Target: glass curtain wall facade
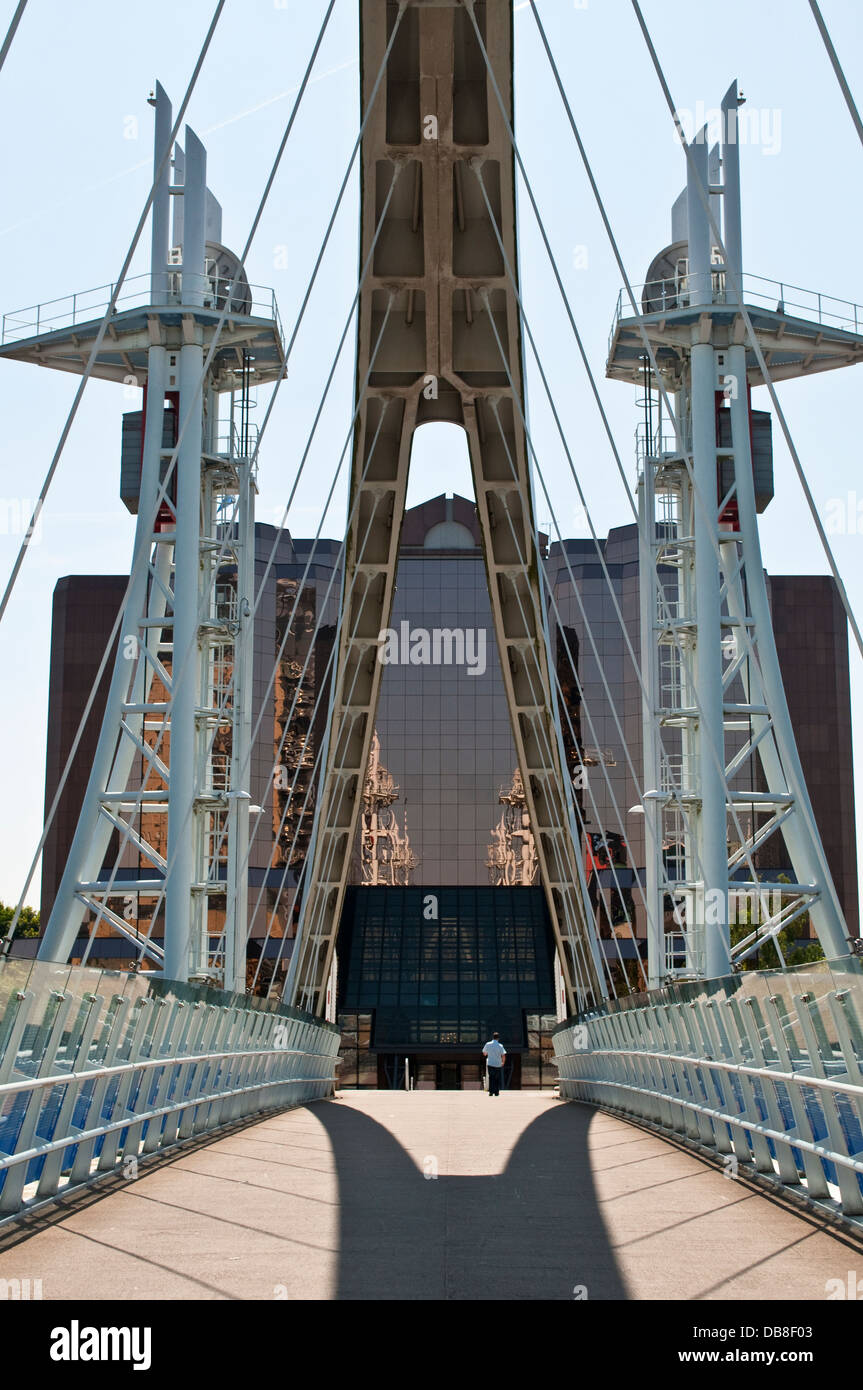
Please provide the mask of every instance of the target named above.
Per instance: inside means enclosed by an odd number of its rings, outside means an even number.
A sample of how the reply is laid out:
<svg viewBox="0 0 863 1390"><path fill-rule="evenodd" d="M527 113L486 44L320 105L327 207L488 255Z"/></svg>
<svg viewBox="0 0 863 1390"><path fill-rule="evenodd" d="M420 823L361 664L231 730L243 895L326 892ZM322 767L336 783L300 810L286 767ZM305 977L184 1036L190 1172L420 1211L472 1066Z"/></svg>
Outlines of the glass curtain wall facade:
<svg viewBox="0 0 863 1390"><path fill-rule="evenodd" d="M404 519L392 626L381 647L385 668L338 956L338 994L344 1039L342 1085L405 1085L405 1058L414 1085L481 1085L476 1047L483 1030L498 1028L514 1051L509 1084L551 1085L557 1075L547 1063L556 1008L533 936L538 994L528 998L518 946L514 981L505 943L514 940L510 899L544 905L509 723L473 501L441 496L409 510ZM250 854L248 987L259 993L279 984L290 954L315 803L315 765L324 734L341 580L339 543L299 540L262 523L256 527L257 609L254 663L254 727L250 795L262 809ZM557 611L549 614L553 658L566 703L561 718L567 760L585 822L585 866L605 952L633 980L646 943L638 880L644 861L643 818L629 813L641 798L641 692L594 545L583 539L547 546L539 542ZM795 575L770 579L777 645L795 730L816 816L850 928L858 930L847 630L831 579ZM51 802L126 582L124 576L59 580L55 593L50 686L46 808ZM52 903L81 804L105 692L104 681L43 853L43 917ZM640 654L637 528L630 526L611 531L602 552L634 653ZM145 927L150 905L123 890L123 880L141 876L136 857L126 855L118 872L114 910ZM103 926L91 957L111 969L131 965L135 948ZM418 916L408 894L438 894L447 912L436 921ZM213 897L211 926L219 932L225 900ZM366 892L377 903L378 925L359 906ZM380 931L380 951L378 976L369 955ZM228 606L232 576L227 568L220 578ZM116 838L105 865L113 868Z"/></svg>
<svg viewBox="0 0 863 1390"><path fill-rule="evenodd" d="M404 1086L406 1060L415 1085L444 1063L466 1068L468 1081L482 1064L482 1044L498 1031L507 1051L507 1080L510 1085L540 1085L543 1060L540 1033L549 1034L556 1021L553 944L542 888L430 887L418 888L351 888L348 893L340 933L339 1010L345 1020L342 1086L359 1061L360 1031L368 1032L368 1048L379 1056L383 1077ZM379 1084L372 1068L366 1068L365 1079L353 1084ZM552 1080L546 1057L546 1085Z"/></svg>

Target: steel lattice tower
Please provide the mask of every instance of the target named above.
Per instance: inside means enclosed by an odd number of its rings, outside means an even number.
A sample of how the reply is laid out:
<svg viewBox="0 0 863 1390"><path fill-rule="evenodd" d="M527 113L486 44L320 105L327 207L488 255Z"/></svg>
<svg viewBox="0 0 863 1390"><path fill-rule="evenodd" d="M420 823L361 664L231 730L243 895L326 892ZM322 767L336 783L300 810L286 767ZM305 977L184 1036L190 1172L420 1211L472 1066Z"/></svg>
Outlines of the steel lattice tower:
<svg viewBox="0 0 863 1390"><path fill-rule="evenodd" d="M737 83L722 102L722 146L709 150L706 126L689 146L687 191L674 207L673 244L653 260L637 317L619 306L609 354L608 376L638 383L652 397L660 383L674 399L675 434L659 405L646 424L640 450L639 501L642 657L644 684L644 767L648 933L651 987L672 975L719 976L730 971L729 923L743 898L758 905L758 939L764 940L808 911L827 957L848 955L848 934L804 780L779 668L760 547L750 391L765 380L744 319L744 305L774 380L784 380L860 361L863 339L856 323L822 313L814 320L784 304L780 285L743 276ZM795 875L791 884L753 872L755 857L781 831ZM734 780L757 760L764 789L742 789ZM675 929L665 932L666 908L675 902ZM753 947L754 934L737 945L741 952Z"/></svg>
<svg viewBox="0 0 863 1390"><path fill-rule="evenodd" d="M127 282L94 365L93 376L145 387L132 569L106 708L76 832L40 949L42 959L66 960L86 919L105 922L140 946L171 979L212 978L207 902L213 894L227 899L224 963L214 977L227 988L245 990L245 980L255 481L249 430L238 428L232 403L254 383L273 381L284 373L284 350L272 296L260 307L236 258L220 244L221 210L206 186L206 151L189 126L171 161L164 159L171 133L171 105L162 87L156 86L154 169L159 176L153 201L151 274ZM75 296L52 307L48 331L29 332L4 345L0 355L76 373L83 373L100 325L91 296ZM119 834L146 869L139 878L102 874L113 834ZM140 930L141 898L158 902L164 894L164 951ZM132 894L138 904L137 927L109 906L108 898ZM220 425L219 396L230 392L231 416ZM218 584L222 564L236 570L235 582Z"/></svg>

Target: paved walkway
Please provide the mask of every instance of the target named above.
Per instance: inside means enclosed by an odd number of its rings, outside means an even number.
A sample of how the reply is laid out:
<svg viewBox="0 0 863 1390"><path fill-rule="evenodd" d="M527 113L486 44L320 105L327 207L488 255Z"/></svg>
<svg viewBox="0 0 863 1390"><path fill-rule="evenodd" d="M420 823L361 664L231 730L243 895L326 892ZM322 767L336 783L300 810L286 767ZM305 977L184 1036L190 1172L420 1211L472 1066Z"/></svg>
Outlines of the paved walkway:
<svg viewBox="0 0 863 1390"><path fill-rule="evenodd" d="M677 1147L614 1118L530 1092L504 1094L494 1105L480 1092L346 1092L339 1098L280 1115L195 1148L127 1182L70 1201L65 1211L31 1219L27 1233L0 1233L0 1279L42 1278L44 1299L572 1299L577 1288L590 1299L824 1299L826 1281L862 1267L861 1249L713 1169Z"/></svg>

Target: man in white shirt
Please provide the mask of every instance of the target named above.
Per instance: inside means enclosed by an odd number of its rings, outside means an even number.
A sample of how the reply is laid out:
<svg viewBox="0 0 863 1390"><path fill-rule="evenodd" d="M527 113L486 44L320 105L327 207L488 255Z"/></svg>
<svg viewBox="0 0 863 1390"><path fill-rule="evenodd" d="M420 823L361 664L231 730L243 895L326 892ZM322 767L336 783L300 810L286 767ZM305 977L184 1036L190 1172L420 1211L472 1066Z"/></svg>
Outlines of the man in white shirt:
<svg viewBox="0 0 863 1390"><path fill-rule="evenodd" d="M492 1039L484 1044L483 1053L487 1059L488 1066L489 1096L498 1096L500 1092L500 1084L503 1066L506 1056L505 1049L499 1040L499 1035L495 1032Z"/></svg>

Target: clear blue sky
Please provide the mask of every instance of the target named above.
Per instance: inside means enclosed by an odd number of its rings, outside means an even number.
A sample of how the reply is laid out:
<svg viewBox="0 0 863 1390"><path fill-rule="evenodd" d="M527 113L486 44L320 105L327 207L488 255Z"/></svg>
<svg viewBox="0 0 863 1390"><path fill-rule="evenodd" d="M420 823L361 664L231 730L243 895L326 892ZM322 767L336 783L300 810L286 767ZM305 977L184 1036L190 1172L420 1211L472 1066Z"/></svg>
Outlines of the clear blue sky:
<svg viewBox="0 0 863 1390"><path fill-rule="evenodd" d="M213 9L201 0L152 0L134 9L104 0L31 0L0 78L0 122L4 131L0 255L0 312L107 283L117 274L150 183L152 115L146 99L158 77L178 106ZM767 141L742 148L746 270L862 302L863 155L805 0L692 0L686 5L646 0L643 6L676 100L682 108L714 107L734 76L766 124ZM0 825L0 899L15 900L42 826L51 599L56 579L69 573L127 571L134 527L118 498L120 415L138 404L112 383L90 383L45 511L41 543L33 547L0 633L0 727L3 731L3 795ZM685 181L684 161L628 0L543 0L540 6L632 280L640 283L654 254L670 241L669 206ZM188 115L209 151L209 182L224 208L223 241L241 248L323 14L325 0L229 0ZM634 479L635 391L604 379L605 351L620 281L525 4L516 0L517 127L521 145L621 451ZM338 0L334 17L248 264L250 281L275 287L284 323L292 325L358 125L357 0ZM354 180L262 451L259 519L279 518L357 281L357 184ZM538 337L599 533L630 516L525 203L522 198L521 253L527 312ZM863 489L859 463L860 368L779 386L778 390L819 507ZM0 499L32 499L39 490L78 379L5 362L0 371ZM762 520L765 562L776 573L823 572L826 566L781 436L775 431L777 497ZM288 525L297 535L315 532L328 477L350 423L353 357L350 334L322 428ZM471 493L466 457L459 435L429 429L417 437L409 503L448 489ZM565 535L583 533L573 490L536 383L531 389L532 424ZM863 103L863 9L858 0L825 0L822 7L853 89ZM854 533L834 536L835 551L856 611L863 611L863 519ZM858 798L863 806L863 685L858 658L852 657ZM0 576L4 583L21 537L0 533ZM331 536L343 530L345 493L341 488L323 530ZM0 20L4 33L15 4L2 0ZM133 273L147 266L145 237ZM762 388L753 403L770 404ZM29 898L38 903L38 875Z"/></svg>

